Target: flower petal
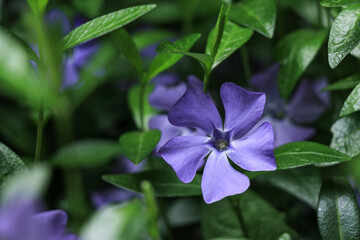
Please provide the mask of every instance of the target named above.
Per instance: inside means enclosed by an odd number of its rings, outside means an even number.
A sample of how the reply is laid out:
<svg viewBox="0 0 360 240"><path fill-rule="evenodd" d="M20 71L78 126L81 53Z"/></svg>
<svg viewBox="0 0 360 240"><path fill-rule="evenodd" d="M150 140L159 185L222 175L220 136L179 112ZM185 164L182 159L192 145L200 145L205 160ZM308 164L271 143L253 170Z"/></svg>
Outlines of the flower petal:
<svg viewBox="0 0 360 240"><path fill-rule="evenodd" d="M232 83L224 83L221 88L220 93L224 105L225 111L225 126L224 124L225 131L232 130L232 138L236 139L244 135L257 123L261 116L263 112L264 107L266 98L264 93L259 93L247 91L240 87Z"/></svg>
<svg viewBox="0 0 360 240"><path fill-rule="evenodd" d="M249 188L250 184L248 177L241 173L235 170L230 164L225 153L223 152L213 151L209 156L205 165L201 186L203 195L204 201L208 204L218 201L228 196L239 194L245 192Z"/></svg>
<svg viewBox="0 0 360 240"><path fill-rule="evenodd" d="M271 171L276 169L276 164L273 149L274 139L274 135L272 127L270 123L265 122L258 127L255 131L243 138L231 142L230 148L225 152L231 160L242 168L249 171Z"/></svg>
<svg viewBox="0 0 360 240"><path fill-rule="evenodd" d="M64 72L62 86L63 89L70 87L78 83L79 77L79 70L74 63L74 59L70 57L66 59L64 65Z"/></svg>
<svg viewBox="0 0 360 240"><path fill-rule="evenodd" d="M318 117L325 111L327 104L324 100L316 90L316 82L311 83L307 80L303 80L299 85L294 94L291 100L287 111L290 118L299 123L311 123L317 120Z"/></svg>
<svg viewBox="0 0 360 240"><path fill-rule="evenodd" d="M183 96L186 91L186 87L187 88L185 83L179 83L178 85L174 86L167 86L164 84L159 84L155 86L154 91L150 94L149 99L149 103L154 107L160 110L167 111L169 111L179 99Z"/></svg>
<svg viewBox="0 0 360 240"><path fill-rule="evenodd" d="M53 10L51 10L46 16L46 22L52 26L52 27L57 28L63 36L64 36L70 32L70 24L68 19L66 15L61 10L55 9Z"/></svg>
<svg viewBox="0 0 360 240"><path fill-rule="evenodd" d="M200 163L203 159L210 151L206 145L209 138L204 136L180 136L172 139L165 144L159 151L159 153L164 160L170 165L172 166L178 177L182 182L187 183L191 182L195 175Z"/></svg>
<svg viewBox="0 0 360 240"><path fill-rule="evenodd" d="M167 115L159 115L152 117L149 121L149 128L152 129L157 129L161 131L161 137L155 149L156 152L167 142L171 139L181 134L183 127L177 127L171 124L168 120Z"/></svg>
<svg viewBox="0 0 360 240"><path fill-rule="evenodd" d="M214 128L222 129L222 121L220 115L213 102L211 98L201 90L193 79L189 79L188 87L184 95L180 99L172 108L169 113L168 118L171 124L177 126L192 127L204 130L207 134L211 135Z"/></svg>

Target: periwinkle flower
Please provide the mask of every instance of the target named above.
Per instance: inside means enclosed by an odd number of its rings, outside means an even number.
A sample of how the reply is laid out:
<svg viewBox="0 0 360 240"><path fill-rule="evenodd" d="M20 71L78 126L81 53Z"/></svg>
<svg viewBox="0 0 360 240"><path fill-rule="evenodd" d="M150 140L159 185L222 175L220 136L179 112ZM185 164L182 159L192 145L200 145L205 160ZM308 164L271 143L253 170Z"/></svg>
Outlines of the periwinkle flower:
<svg viewBox="0 0 360 240"><path fill-rule="evenodd" d="M74 234L71 234L66 231L67 217L66 213L61 210L56 210L40 212L41 206L40 202L35 200L25 199L20 196L19 198L3 203L0 209L0 239L5 240L79 240Z"/></svg>
<svg viewBox="0 0 360 240"><path fill-rule="evenodd" d="M301 141L309 138L315 133L315 129L312 127L302 125L312 123L317 120L320 115L324 112L329 103L329 97L327 93L320 93L318 92L328 84L325 78L320 78L313 82L310 82L302 79L288 103L282 99L277 87L277 77L280 66L278 64L274 64L263 72L257 74L252 77L251 82L252 86L257 90L266 93L267 101L264 111L264 118L260 121L266 121L271 123L274 129L275 140L274 141L274 146L276 147L283 144L295 141Z"/></svg>
<svg viewBox="0 0 360 240"><path fill-rule="evenodd" d="M271 124L263 123L256 130L250 131L259 120L262 114L265 103L265 94L247 91L232 83L226 83L221 86L220 94L225 110L225 120L224 125L212 99L200 89L196 87L190 79L186 93L171 109L168 116L170 123L176 126L194 128L201 130L196 135L175 137L166 143L159 151L161 156L174 170L181 181L187 183L192 181L202 161L208 156L203 173L201 185L204 201L209 204L218 201L227 196L243 193L247 190L250 184L249 178L232 167L228 158L235 164L248 171L271 171L276 169L276 165L273 150L273 132Z"/></svg>

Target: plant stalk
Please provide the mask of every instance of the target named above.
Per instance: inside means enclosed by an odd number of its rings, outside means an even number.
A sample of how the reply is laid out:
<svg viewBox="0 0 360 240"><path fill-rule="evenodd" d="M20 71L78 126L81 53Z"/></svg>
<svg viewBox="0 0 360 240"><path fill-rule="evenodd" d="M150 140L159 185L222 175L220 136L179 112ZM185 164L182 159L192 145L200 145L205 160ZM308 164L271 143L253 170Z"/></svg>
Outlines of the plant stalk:
<svg viewBox="0 0 360 240"><path fill-rule="evenodd" d="M38 164L40 160L41 156L42 142L43 137L44 119L44 106L42 105L39 110L38 115L37 130L36 147L35 154L34 165Z"/></svg>
<svg viewBox="0 0 360 240"><path fill-rule="evenodd" d="M251 76L251 69L248 54L247 50L245 46L242 46L240 49L241 56L243 65L245 81L245 85L249 85Z"/></svg>
<svg viewBox="0 0 360 240"><path fill-rule="evenodd" d="M250 239L250 236L247 230L245 222L239 205L240 201L240 196L238 195L236 195L229 198L229 199L234 210L242 231L245 239Z"/></svg>

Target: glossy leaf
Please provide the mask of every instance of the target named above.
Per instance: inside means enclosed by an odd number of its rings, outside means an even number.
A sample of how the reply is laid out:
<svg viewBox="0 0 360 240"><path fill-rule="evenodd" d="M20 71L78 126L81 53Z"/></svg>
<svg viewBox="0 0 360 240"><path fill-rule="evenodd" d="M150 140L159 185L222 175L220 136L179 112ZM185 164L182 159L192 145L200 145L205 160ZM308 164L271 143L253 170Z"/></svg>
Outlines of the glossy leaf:
<svg viewBox="0 0 360 240"><path fill-rule="evenodd" d="M355 4L359 4L360 2L360 0L323 0L320 2L321 6L326 7L342 7Z"/></svg>
<svg viewBox="0 0 360 240"><path fill-rule="evenodd" d="M303 29L292 33L284 37L278 44L275 50L275 56L276 60L280 62L282 66L281 66L278 77L278 84L280 92L283 98L288 99L296 85L297 82L300 77L314 58L321 47L324 41L327 34L327 30L317 30Z"/></svg>
<svg viewBox="0 0 360 240"><path fill-rule="evenodd" d="M318 224L322 239L331 240L356 240L360 238L360 215L359 206L351 186L345 178L335 177L324 182L320 195L319 200L317 216L318 218Z"/></svg>
<svg viewBox="0 0 360 240"><path fill-rule="evenodd" d="M177 62L183 57L181 54L161 53L159 53L151 63L148 75L148 81L149 81L155 77L155 76L164 71L172 66ZM191 34L176 41L175 44L179 46L187 51L191 48L200 37L202 35L198 34Z"/></svg>
<svg viewBox="0 0 360 240"><path fill-rule="evenodd" d="M150 11L157 6L153 4L147 4L149 5L144 5L132 7L124 9L114 12L107 14L92 20L72 30L69 34L64 37L63 42L63 50L73 47L82 43L101 36L112 31L116 30L133 21Z"/></svg>
<svg viewBox="0 0 360 240"><path fill-rule="evenodd" d="M250 29L241 27L234 23L230 21L226 21L226 23L220 44L211 67L213 69L226 59L233 53L248 41L251 37L254 32ZM209 34L207 46L206 53L210 55L211 51L210 49L213 44L211 42L216 31L212 30L213 31Z"/></svg>
<svg viewBox="0 0 360 240"><path fill-rule="evenodd" d="M360 110L360 84L358 84L353 90L347 98L346 101L345 101L340 113L340 117L343 117L352 113Z"/></svg>
<svg viewBox="0 0 360 240"><path fill-rule="evenodd" d="M340 80L332 84L331 84L323 89L321 90L324 91L329 91L342 90L351 89L353 88L360 83L360 74L356 74Z"/></svg>
<svg viewBox="0 0 360 240"><path fill-rule="evenodd" d="M237 23L253 29L268 38L272 38L274 33L275 27L276 15L277 11L275 2L272 0L245 0L233 5L230 10L229 16L231 20Z"/></svg>
<svg viewBox="0 0 360 240"><path fill-rule="evenodd" d="M0 141L0 189L4 188L5 185L12 179L16 176L22 173L27 171L27 169L23 161L10 149L2 143Z"/></svg>
<svg viewBox="0 0 360 240"><path fill-rule="evenodd" d="M153 130L149 131L143 132L138 131L128 132L120 136L119 140L121 152L126 155L133 163L137 164L144 160L154 149L159 141L161 136L161 132L157 130Z"/></svg>
<svg viewBox="0 0 360 240"><path fill-rule="evenodd" d="M201 66L203 67L204 71L205 72L209 72L211 68L213 62L213 58L210 55L198 53L193 53L189 52L180 46L175 43L168 41L163 41L158 47L156 51L160 53L183 54L182 55L188 56L198 61Z"/></svg>
<svg viewBox="0 0 360 240"><path fill-rule="evenodd" d="M279 212L266 201L254 192L250 190L248 190L239 196L239 206L249 235L249 239L256 240L271 240L278 239L283 233L287 232L294 236L296 235L295 231L286 225L285 220L285 214ZM244 237L234 208L228 198L223 200L209 205L205 204L202 205L202 225L203 235L205 239L212 238L219 238L225 235L225 236L233 238L239 238Z"/></svg>
<svg viewBox="0 0 360 240"><path fill-rule="evenodd" d="M332 125L331 130L333 136L331 144L331 147L335 149L352 157L354 157L360 154L359 141L360 143L360 116L358 112L349 116L347 116L338 120Z"/></svg>
<svg viewBox="0 0 360 240"><path fill-rule="evenodd" d="M352 50L350 54L355 57L358 58L360 58L360 44L358 45Z"/></svg>
<svg viewBox="0 0 360 240"><path fill-rule="evenodd" d="M92 240L104 239L109 240L117 240L122 239L133 240L146 239L145 231L145 215L142 202L139 200L134 200L125 204L109 205L101 208L96 212L91 217L85 224L80 233L81 239Z"/></svg>
<svg viewBox="0 0 360 240"><path fill-rule="evenodd" d="M328 53L329 63L331 68L335 68L352 50L360 44L360 4L352 5L344 9L340 13L336 18L331 28L328 45Z"/></svg>
<svg viewBox="0 0 360 240"><path fill-rule="evenodd" d="M166 197L173 197L196 196L201 196L201 175L196 175L194 179L191 183L186 184L180 181L176 175L173 171L159 170L151 170L142 172L129 174L109 175L104 175L102 178L106 181L118 187L138 192L142 192L141 186L141 182L145 180L149 181L152 185L154 189L157 196Z"/></svg>
<svg viewBox="0 0 360 240"><path fill-rule="evenodd" d="M130 89L128 93L127 99L129 107L136 125L139 129L141 129L140 108L140 86L138 85ZM157 110L155 109L149 104L148 99L150 94L153 90L153 86L149 85L147 85L145 89L143 104L144 112L143 110L144 117L145 129L148 129L148 123L150 118L157 113Z"/></svg>
<svg viewBox="0 0 360 240"><path fill-rule="evenodd" d="M64 168L91 168L103 165L111 160L120 153L120 148L117 142L108 140L92 139L88 139L84 140L79 140L75 142L69 144L63 147L52 157L51 161L53 165L58 166Z"/></svg>
<svg viewBox="0 0 360 240"><path fill-rule="evenodd" d="M306 203L314 209L317 209L318 199L322 182L321 180L320 173L317 168L299 168L297 169L291 169L284 171L270 173L263 176L265 181L285 191Z"/></svg>
<svg viewBox="0 0 360 240"><path fill-rule="evenodd" d="M117 47L119 48L121 52L131 63L135 69L138 77L141 78L142 74L142 62L140 56L139 51L129 33L124 29L120 29L113 32L112 35Z"/></svg>

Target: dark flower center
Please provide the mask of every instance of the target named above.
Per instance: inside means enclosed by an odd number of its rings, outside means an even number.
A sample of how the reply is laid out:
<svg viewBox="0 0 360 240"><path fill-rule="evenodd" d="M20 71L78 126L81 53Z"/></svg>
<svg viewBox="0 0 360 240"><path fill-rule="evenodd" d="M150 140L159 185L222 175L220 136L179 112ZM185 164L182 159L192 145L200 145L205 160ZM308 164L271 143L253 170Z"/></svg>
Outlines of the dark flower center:
<svg viewBox="0 0 360 240"><path fill-rule="evenodd" d="M284 111L281 109L273 111L272 112L272 116L277 119L282 120L280 119L284 119L285 115L285 111Z"/></svg>
<svg viewBox="0 0 360 240"><path fill-rule="evenodd" d="M229 145L228 141L222 139L220 140L219 140L216 142L216 146L217 150L222 151L224 151L228 149Z"/></svg>

